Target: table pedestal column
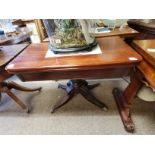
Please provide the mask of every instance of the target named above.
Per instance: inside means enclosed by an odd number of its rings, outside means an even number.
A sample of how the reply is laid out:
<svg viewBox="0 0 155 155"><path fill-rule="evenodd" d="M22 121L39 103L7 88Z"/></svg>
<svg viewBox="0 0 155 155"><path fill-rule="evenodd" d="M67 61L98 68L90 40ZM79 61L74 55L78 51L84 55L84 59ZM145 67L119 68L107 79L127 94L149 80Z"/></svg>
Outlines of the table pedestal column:
<svg viewBox="0 0 155 155"><path fill-rule="evenodd" d="M134 132L135 128L134 124L131 117L131 108L132 104L131 102L133 98L137 95L138 91L142 85L142 83L140 79L142 79L142 77L138 71L132 76L131 81L127 88L126 88L124 92L123 92L117 88L115 88L113 89L113 93L118 109L123 123L126 130L126 131L130 132Z"/></svg>

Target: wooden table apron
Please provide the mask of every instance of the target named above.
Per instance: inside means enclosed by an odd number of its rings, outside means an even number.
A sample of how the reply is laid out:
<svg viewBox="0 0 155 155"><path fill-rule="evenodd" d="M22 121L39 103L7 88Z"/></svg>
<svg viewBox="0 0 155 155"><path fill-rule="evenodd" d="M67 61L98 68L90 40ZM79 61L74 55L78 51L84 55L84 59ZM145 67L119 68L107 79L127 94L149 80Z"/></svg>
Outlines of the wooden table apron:
<svg viewBox="0 0 155 155"><path fill-rule="evenodd" d="M18 75L21 79L23 81L49 80L70 79L82 79L115 78L129 75L134 66L142 60L141 56L139 55L131 48L119 37L109 37L107 38L101 38L97 39L97 40L102 52L101 54L93 55L73 56L59 57L55 57L45 58L48 48L48 43L32 44L26 49L6 67L7 71L14 74ZM134 60L130 60L130 58L133 59Z"/></svg>

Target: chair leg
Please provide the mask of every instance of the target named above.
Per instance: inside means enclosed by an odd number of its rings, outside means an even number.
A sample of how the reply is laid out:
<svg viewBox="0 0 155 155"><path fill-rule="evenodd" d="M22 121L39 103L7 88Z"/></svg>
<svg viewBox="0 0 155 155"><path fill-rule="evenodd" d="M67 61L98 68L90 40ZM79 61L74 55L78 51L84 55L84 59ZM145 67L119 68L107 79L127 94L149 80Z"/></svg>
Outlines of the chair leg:
<svg viewBox="0 0 155 155"><path fill-rule="evenodd" d="M17 90L29 92L38 91L39 91L43 88L39 87L34 89L25 87L18 84L12 81L8 81L7 83L7 87L10 89L12 89L12 88Z"/></svg>

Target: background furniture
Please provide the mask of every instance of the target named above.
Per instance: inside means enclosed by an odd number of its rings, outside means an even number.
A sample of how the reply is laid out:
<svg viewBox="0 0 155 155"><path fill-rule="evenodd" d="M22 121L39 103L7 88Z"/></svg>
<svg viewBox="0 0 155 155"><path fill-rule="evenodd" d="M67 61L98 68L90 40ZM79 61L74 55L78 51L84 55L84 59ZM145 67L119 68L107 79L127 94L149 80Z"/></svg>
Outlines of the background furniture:
<svg viewBox="0 0 155 155"><path fill-rule="evenodd" d="M74 96L74 92L79 91L82 87L86 93L84 94L82 93L83 96L90 101L88 96L92 96L91 92L88 88L87 82L80 82L79 79L89 79L112 78L116 78L129 75L132 71L135 66L142 60L141 56L139 55L131 48L119 37L109 37L105 38L101 38L97 39L97 40L102 52L101 54L85 55L74 56L56 57L46 57L48 49L48 43L32 44L27 48L16 58L6 67L7 71L10 73L16 74L22 81L50 80L66 79L78 80L74 86L71 94L67 92L65 98L58 102L54 108L54 110L61 105L66 104L69 98ZM94 96L95 102L91 100L94 104L97 102L101 105ZM66 87L63 88L66 89ZM73 91L73 96L72 94ZM106 106L101 106L104 107Z"/></svg>
<svg viewBox="0 0 155 155"><path fill-rule="evenodd" d="M47 34L42 20L40 19L17 19L19 20L14 20L13 23L14 25L18 25L20 27L24 27L22 26L26 27L32 32L31 37L31 42L34 43L38 43L43 42L43 41L47 36Z"/></svg>
<svg viewBox="0 0 155 155"><path fill-rule="evenodd" d="M96 33L94 34L96 38L110 37L114 36L118 36L122 38L123 38L129 42L129 40L133 40L135 38L141 38L145 35L141 33L140 33L137 31L133 29L128 26L123 27L122 29L118 28L118 27L112 30L110 31L112 32L104 33ZM46 42L50 40L46 37L47 38L43 39L43 42Z"/></svg>
<svg viewBox="0 0 155 155"><path fill-rule="evenodd" d="M137 67L142 74L144 79L149 84L150 88L155 89L155 39L153 40L137 40L133 41L132 46L144 59Z"/></svg>
<svg viewBox="0 0 155 155"><path fill-rule="evenodd" d="M27 107L20 99L11 92L11 89L15 89L23 91L36 91L41 89L42 88L32 89L26 88L17 84L12 81L5 81L5 80L13 75L14 74L8 74L5 69L6 65L12 60L25 49L28 45L29 44L18 44L20 45L16 45L2 46L0 48L0 100L1 102L2 94L3 93L5 93L13 99L17 104L28 112L30 112L30 108L32 107Z"/></svg>
<svg viewBox="0 0 155 155"><path fill-rule="evenodd" d="M147 33L151 35L151 34L154 35L155 35L155 29L154 31L155 27L155 19L131 19L133 20L128 20L128 25L132 28L138 31L139 32Z"/></svg>
<svg viewBox="0 0 155 155"><path fill-rule="evenodd" d="M1 35L0 38L0 46L4 45L8 45L17 44L25 42L30 42L30 38L31 32L29 31L25 28L25 31L24 28L22 28L22 31L15 32L5 35Z"/></svg>
<svg viewBox="0 0 155 155"><path fill-rule="evenodd" d="M97 38L102 37L106 37L119 36L123 38L127 38L132 37L133 38L139 35L139 32L127 26L123 27L122 29L118 28L118 27L113 30L110 31L112 32L104 33L95 33L95 37Z"/></svg>
<svg viewBox="0 0 155 155"><path fill-rule="evenodd" d="M142 40L149 39L155 39L155 31L154 33L155 25L155 20L153 19L137 19L139 20L135 19L132 19L127 21L129 27L139 32L140 34L133 38L130 38L130 42L128 43L131 43L133 39L137 40L141 40L144 39Z"/></svg>
<svg viewBox="0 0 155 155"><path fill-rule="evenodd" d="M144 83L147 83L147 86L151 88L153 91L155 88L155 56L154 52L155 46L155 40L133 40L135 41L131 41L130 45L141 55L144 59L137 67L134 72L134 73L131 77L131 81L127 88L126 88L124 92L122 92L118 89L116 87L113 91L114 96L125 128L130 131L134 131L134 125L132 120L130 111L131 109L132 103L131 103L134 98L137 94L140 89ZM144 38L148 39L155 36L155 20L129 20L128 22L129 26L136 29L136 30L147 34L145 36ZM127 123L129 126L131 127L127 127ZM144 39L142 38L144 37L140 38L138 39Z"/></svg>

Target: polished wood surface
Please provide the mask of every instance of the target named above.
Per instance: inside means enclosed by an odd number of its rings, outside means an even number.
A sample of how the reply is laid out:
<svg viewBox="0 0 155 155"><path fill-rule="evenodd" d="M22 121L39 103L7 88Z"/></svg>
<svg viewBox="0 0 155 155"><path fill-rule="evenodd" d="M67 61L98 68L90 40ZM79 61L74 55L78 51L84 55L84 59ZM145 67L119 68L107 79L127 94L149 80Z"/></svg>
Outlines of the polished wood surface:
<svg viewBox="0 0 155 155"><path fill-rule="evenodd" d="M30 44L20 44L18 45L12 45L4 46L0 46L0 67L1 67L7 64L8 63L15 57Z"/></svg>
<svg viewBox="0 0 155 155"><path fill-rule="evenodd" d="M151 39L153 40L134 40L132 44L131 45L139 54L143 56L144 59L154 67L155 67L155 39Z"/></svg>
<svg viewBox="0 0 155 155"><path fill-rule="evenodd" d="M66 94L65 98L59 102L53 107L53 111L63 105L67 103L74 95L74 93L81 93L86 99L99 106L104 108L107 106L97 99L92 95L90 91L89 86L85 81L79 79L88 79L92 78L95 79L99 78L118 77L126 76L130 74L134 67L142 61L142 57L138 54L130 47L119 37L107 37L105 38L101 38L97 39L97 40L102 52L101 54L91 55L75 56L55 57L47 58L45 57L48 49L48 44L46 43L36 44L32 44L26 49L6 67L6 68L9 73L13 73L19 76L23 81L47 80L56 79L54 80L65 79L74 79L72 83L67 85L67 87L61 86L68 92L69 89L69 94ZM132 121L128 121L125 124L127 131L130 131L134 129ZM75 80L77 83L74 85Z"/></svg>
<svg viewBox="0 0 155 155"><path fill-rule="evenodd" d="M131 78L131 81L127 88L122 93L119 89L115 88L113 91L113 92L117 105L123 124L127 131L132 132L134 131L134 124L131 117L131 111L132 103L133 99L137 96L137 94L141 87L145 83L147 83L147 86L153 89L151 90L154 90L155 88L155 40L134 40L131 44L131 46L145 59L138 64L136 69L134 70L134 74Z"/></svg>
<svg viewBox="0 0 155 155"><path fill-rule="evenodd" d="M100 47L102 51L102 54L90 55L76 56L54 57L47 58L45 57L48 49L48 43L34 44L32 44L26 49L15 59L9 64L6 68L9 73L19 74L24 73L34 73L34 75L38 73L44 72L44 74L52 73L51 78L55 74L63 76L63 78L67 77L68 79L68 74L73 74L73 72L76 77L76 72L82 71L84 75L86 72L91 71L94 76L94 74L91 70L98 70L107 69L107 73L108 72L108 68L111 68L116 69L121 68L123 69L132 67L138 63L142 60L141 56L139 55L122 40L121 38L117 37L109 37L107 38L100 38L97 40ZM101 72L96 73L101 75Z"/></svg>
<svg viewBox="0 0 155 155"><path fill-rule="evenodd" d="M132 20L128 20L127 22L130 27L138 31L139 32L147 33L150 34L155 35L155 19L130 19Z"/></svg>
<svg viewBox="0 0 155 155"><path fill-rule="evenodd" d="M138 40L132 41L134 42L130 45L145 59L137 66L140 71L141 71L142 75L143 75L150 86L150 87L155 88L155 39L151 40Z"/></svg>
<svg viewBox="0 0 155 155"><path fill-rule="evenodd" d="M3 93L5 93L15 101L22 109L26 109L27 112L30 112L31 108L30 106L27 107L20 99L11 92L11 89L14 89L22 91L40 91L41 88L34 89L30 89L19 85L15 83L12 81L4 82L4 80L8 80L6 79L12 76L12 74L8 74L8 72L6 72L5 67L8 63L12 60L26 48L29 44L17 44L19 45L15 45L1 46L0 49L0 100L1 102L2 94Z"/></svg>
<svg viewBox="0 0 155 155"><path fill-rule="evenodd" d="M130 45L144 58L144 61L143 61L137 66L138 68L141 72L145 78L148 83L149 83L151 87L155 88L155 39L151 40L138 40L132 41L134 42Z"/></svg>
<svg viewBox="0 0 155 155"><path fill-rule="evenodd" d="M116 88L113 89L113 93L117 106L119 112L125 129L129 132L134 132L135 128L135 126L131 116L131 112L132 102L131 102L133 99L137 94L137 93L141 87L142 85L141 79L143 78L140 73L136 71L135 73L134 71L133 77L132 75L131 81L130 83L124 91L123 93L120 89Z"/></svg>
<svg viewBox="0 0 155 155"><path fill-rule="evenodd" d="M20 45L12 45L4 46L0 46L0 82L2 82L11 76L12 75L7 73L9 72L6 72L5 67L12 59L13 61L14 56L15 57L23 50L29 45L27 44L22 44Z"/></svg>
<svg viewBox="0 0 155 155"><path fill-rule="evenodd" d="M102 37L109 37L116 36L125 37L123 38L128 37L133 37L139 34L140 33L135 30L127 26L126 26L122 28L115 28L114 30L110 30L112 31L108 33L95 33L95 37L97 38Z"/></svg>
<svg viewBox="0 0 155 155"><path fill-rule="evenodd" d="M29 81L52 80L69 79L75 80L78 79L94 79L111 78L119 78L124 76L128 76L131 72L133 68L135 65L132 64L132 67L131 65L125 66L119 66L115 67L107 68L100 69L94 68L87 70L88 69L82 70L78 70L78 69L75 71L70 71L66 69L65 71L59 71L57 70L56 72L51 70L44 72L36 72L30 73L26 72L22 73L24 72L19 73L19 71L16 75L23 81ZM95 75L94 73L95 71Z"/></svg>
<svg viewBox="0 0 155 155"><path fill-rule="evenodd" d="M149 85L152 89L155 89L155 68L151 65L145 61L143 61L136 67L141 71L143 78L144 76Z"/></svg>

